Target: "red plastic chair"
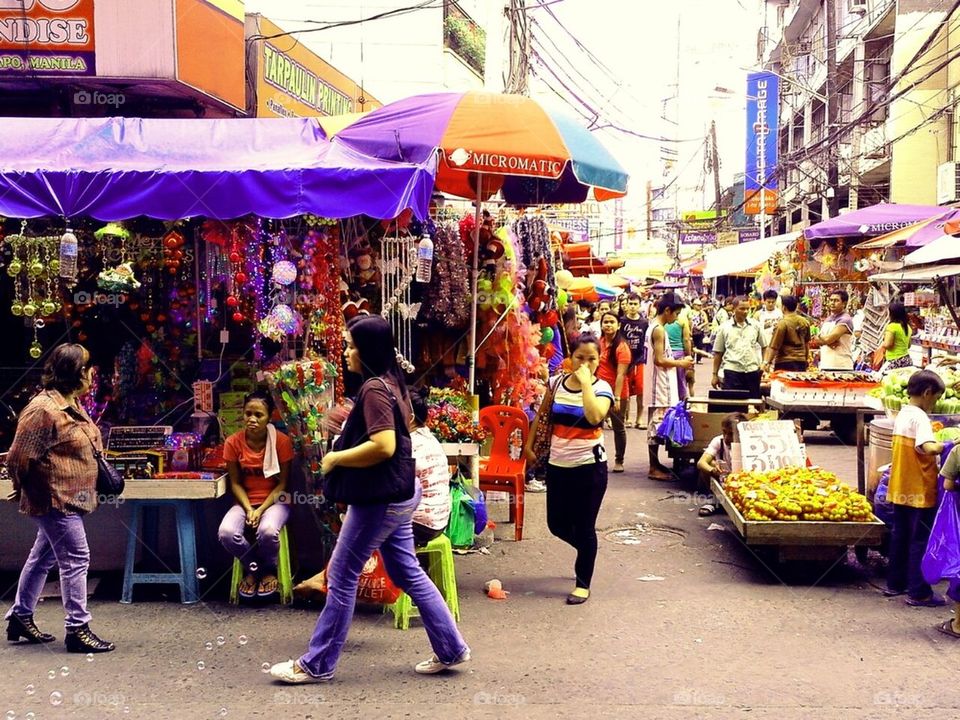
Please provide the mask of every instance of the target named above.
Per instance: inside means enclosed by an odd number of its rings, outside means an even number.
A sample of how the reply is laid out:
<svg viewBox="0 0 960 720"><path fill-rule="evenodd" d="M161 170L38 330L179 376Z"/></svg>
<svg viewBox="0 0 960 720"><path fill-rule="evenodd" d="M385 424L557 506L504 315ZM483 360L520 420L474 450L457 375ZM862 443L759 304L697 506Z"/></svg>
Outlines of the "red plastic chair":
<svg viewBox="0 0 960 720"><path fill-rule="evenodd" d="M489 458L480 458L479 477L479 487L482 492L496 491L511 494L509 521L515 523L515 540L519 542L522 538L524 511L524 491L526 460L522 452L529 430L529 422L525 413L518 408L499 405L484 407L479 414L479 423L493 440ZM512 459L510 452L511 441L519 433L520 451L519 459Z"/></svg>

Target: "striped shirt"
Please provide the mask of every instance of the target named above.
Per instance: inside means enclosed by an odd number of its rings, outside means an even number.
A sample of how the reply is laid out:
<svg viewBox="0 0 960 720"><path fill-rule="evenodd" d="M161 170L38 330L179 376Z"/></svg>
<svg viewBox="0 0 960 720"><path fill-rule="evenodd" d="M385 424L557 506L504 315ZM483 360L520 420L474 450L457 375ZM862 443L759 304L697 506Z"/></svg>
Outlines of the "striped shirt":
<svg viewBox="0 0 960 720"><path fill-rule="evenodd" d="M68 403L57 390L45 390L34 397L20 414L16 433L7 457L7 464L14 488L21 492L19 507L22 513L33 516L41 516L55 510L65 513L84 513L92 511L97 505L96 489L97 465L94 455L94 448L103 449L99 430L83 409Z"/></svg>
<svg viewBox="0 0 960 720"><path fill-rule="evenodd" d="M551 409L552 436L551 440L549 464L560 467L571 467L606 461L602 428L602 421L595 425L588 422L584 414L582 390L571 390L566 387L566 383L558 380L559 384L555 392ZM596 379L593 384L594 393L599 398L606 398L613 403L613 390L606 381Z"/></svg>

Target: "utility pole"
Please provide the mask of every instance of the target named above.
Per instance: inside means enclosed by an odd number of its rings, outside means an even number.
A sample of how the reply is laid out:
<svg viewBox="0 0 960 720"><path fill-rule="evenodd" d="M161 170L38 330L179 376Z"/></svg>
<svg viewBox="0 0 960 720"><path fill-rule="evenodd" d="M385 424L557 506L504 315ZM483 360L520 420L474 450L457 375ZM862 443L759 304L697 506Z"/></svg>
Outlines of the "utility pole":
<svg viewBox="0 0 960 720"><path fill-rule="evenodd" d="M510 0L508 9L510 26L509 39L509 75L505 93L529 95L529 81L530 35L526 13L526 0Z"/></svg>
<svg viewBox="0 0 960 720"><path fill-rule="evenodd" d="M836 0L825 0L826 12L826 62L827 66L826 93L827 102L825 131L827 136L831 134L833 127L839 127L839 96L837 84L836 38ZM828 211L829 217L837 217L839 209L838 143L829 143L827 149L827 185Z"/></svg>
<svg viewBox="0 0 960 720"><path fill-rule="evenodd" d="M711 142L711 153L713 174L715 195L715 206L717 215L718 225L722 218L721 195L721 189L719 172L720 168L717 140L715 120L712 120L710 132Z"/></svg>
<svg viewBox="0 0 960 720"><path fill-rule="evenodd" d="M646 235L648 243L653 237L653 192L652 181L648 180L646 184Z"/></svg>

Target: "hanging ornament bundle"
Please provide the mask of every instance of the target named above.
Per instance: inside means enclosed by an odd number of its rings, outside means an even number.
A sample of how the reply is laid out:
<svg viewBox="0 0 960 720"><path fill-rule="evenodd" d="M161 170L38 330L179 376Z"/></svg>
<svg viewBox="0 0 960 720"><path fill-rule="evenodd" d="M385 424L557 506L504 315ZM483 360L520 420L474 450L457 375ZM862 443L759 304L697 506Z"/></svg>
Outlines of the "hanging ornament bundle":
<svg viewBox="0 0 960 720"><path fill-rule="evenodd" d="M460 329L468 324L470 316L470 294L464 291L469 285L466 254L455 227L449 223L436 228L434 234L434 270L430 281L424 293L420 316L421 321L434 322L450 329Z"/></svg>

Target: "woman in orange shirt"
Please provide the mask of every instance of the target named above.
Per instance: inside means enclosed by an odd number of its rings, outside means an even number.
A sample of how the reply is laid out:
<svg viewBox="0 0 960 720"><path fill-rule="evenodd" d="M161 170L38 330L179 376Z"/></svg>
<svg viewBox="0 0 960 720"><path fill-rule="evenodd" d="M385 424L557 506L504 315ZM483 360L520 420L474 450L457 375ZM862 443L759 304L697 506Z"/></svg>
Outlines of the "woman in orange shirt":
<svg viewBox="0 0 960 720"><path fill-rule="evenodd" d="M249 560L248 570L237 591L243 597L268 597L278 590L276 571L279 552L279 532L289 519L290 507L286 498L286 486L294 453L292 443L288 436L278 431L268 422L273 409L272 397L263 391L256 391L246 396L244 403L244 417L245 429L230 436L225 443L224 450L231 490L237 502L226 514L219 528L219 541L230 554L246 563L255 540L256 552Z"/></svg>
<svg viewBox="0 0 960 720"><path fill-rule="evenodd" d="M622 473L627 439L624 419L629 401L630 386L626 380L632 357L630 346L620 330L620 322L617 314L607 311L601 317L601 336L599 344L600 362L597 371L597 377L606 382L613 388L615 401L611 404L609 415L614 433L615 455L614 467L610 470L615 473Z"/></svg>

